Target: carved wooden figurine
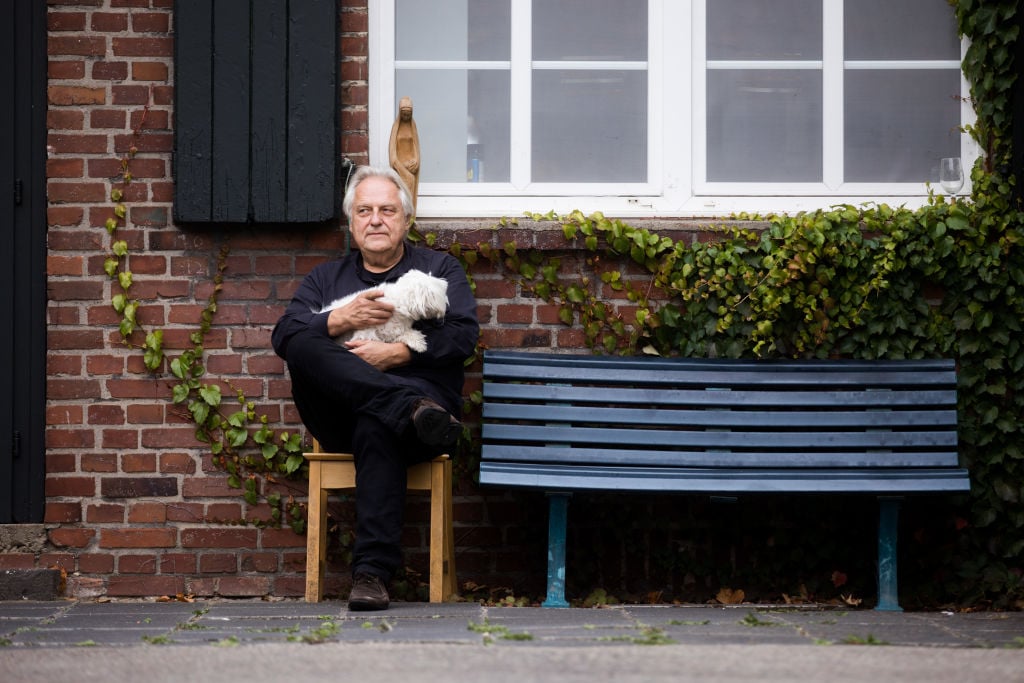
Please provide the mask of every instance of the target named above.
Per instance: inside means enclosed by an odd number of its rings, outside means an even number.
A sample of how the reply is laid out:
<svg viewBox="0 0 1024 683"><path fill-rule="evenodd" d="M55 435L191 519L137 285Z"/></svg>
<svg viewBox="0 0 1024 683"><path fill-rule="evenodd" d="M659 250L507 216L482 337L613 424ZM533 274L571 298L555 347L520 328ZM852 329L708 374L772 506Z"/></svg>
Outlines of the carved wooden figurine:
<svg viewBox="0 0 1024 683"><path fill-rule="evenodd" d="M420 148L416 125L413 119L413 103L409 97L402 97L400 101L399 112L392 128L389 146L389 158L391 167L396 171L405 183L411 195L415 209L418 196L418 181L420 166Z"/></svg>

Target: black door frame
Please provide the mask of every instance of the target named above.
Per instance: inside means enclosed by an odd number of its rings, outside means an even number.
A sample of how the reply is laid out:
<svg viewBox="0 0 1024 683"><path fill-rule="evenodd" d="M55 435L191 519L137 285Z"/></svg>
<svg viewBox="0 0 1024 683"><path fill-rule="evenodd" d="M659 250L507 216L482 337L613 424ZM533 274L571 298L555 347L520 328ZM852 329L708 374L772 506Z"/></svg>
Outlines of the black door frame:
<svg viewBox="0 0 1024 683"><path fill-rule="evenodd" d="M44 513L45 447L46 270L46 108L47 104L46 3L35 0L14 0L5 13L9 20L0 23L0 156L0 284L0 458L0 523L43 522Z"/></svg>

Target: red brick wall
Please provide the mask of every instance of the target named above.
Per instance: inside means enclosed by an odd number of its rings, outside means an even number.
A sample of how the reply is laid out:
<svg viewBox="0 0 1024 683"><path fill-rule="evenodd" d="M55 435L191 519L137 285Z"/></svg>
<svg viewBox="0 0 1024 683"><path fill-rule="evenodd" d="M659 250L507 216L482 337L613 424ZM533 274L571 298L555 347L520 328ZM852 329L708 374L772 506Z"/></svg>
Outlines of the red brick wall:
<svg viewBox="0 0 1024 683"><path fill-rule="evenodd" d="M141 352L122 344L110 297L119 290L102 271L112 240L103 226L114 210L109 197L130 146L139 150L128 166L134 178L124 193L129 212L114 237L128 241L133 297L142 300L139 320L147 329L162 328L170 356L186 346L211 290L217 252L224 243L231 247L219 309L207 341L209 374L242 389L277 426L300 428L283 366L269 345L270 330L300 279L315 264L338 253L345 246L341 228L312 230L287 227L185 229L172 224L173 0L48 0L49 53L49 202L46 514L49 550L40 556L0 555L0 569L58 565L67 570L69 595L151 596L168 594L297 596L303 594L304 536L251 523L268 519L266 506L250 506L215 467L170 399L169 383L144 371ZM492 586L510 586L526 575L537 590L543 583L545 501L534 494L479 493L468 471L456 487L456 539L459 579ZM475 272L484 343L491 347L580 347L581 334L558 323L556 309L519 296L515 286L485 265ZM367 16L365 0L341 0L342 154L356 163L367 163ZM423 221L420 227L439 234L441 244L515 241L521 245L565 249L557 225L550 231L516 228L493 232L488 221ZM426 506L422 499L411 499L407 563L426 574ZM328 590L339 589L344 566L336 562ZM343 502L335 507L343 526L351 521L351 509ZM304 483L281 489L301 497ZM479 376L470 374L467 391L479 387ZM567 268L584 267L568 253Z"/></svg>

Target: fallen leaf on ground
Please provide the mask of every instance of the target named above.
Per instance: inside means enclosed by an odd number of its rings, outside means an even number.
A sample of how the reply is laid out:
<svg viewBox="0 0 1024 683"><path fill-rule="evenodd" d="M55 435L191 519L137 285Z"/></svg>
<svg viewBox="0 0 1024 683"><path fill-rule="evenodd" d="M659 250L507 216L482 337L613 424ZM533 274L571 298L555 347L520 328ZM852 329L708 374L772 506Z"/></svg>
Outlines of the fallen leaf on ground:
<svg viewBox="0 0 1024 683"><path fill-rule="evenodd" d="M723 604L738 604L742 603L745 597L745 592L741 589L734 590L725 586L716 595L716 600Z"/></svg>

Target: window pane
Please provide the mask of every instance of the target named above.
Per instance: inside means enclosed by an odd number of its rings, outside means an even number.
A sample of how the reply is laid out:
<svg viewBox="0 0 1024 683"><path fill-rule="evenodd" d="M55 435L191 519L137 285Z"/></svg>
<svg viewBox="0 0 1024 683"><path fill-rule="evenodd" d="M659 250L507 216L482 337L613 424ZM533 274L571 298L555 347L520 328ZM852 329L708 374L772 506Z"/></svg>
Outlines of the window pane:
<svg viewBox="0 0 1024 683"><path fill-rule="evenodd" d="M944 0L846 0L844 8L845 36L844 40L845 58L852 60L912 59L917 60L960 60L960 47L953 8Z"/></svg>
<svg viewBox="0 0 1024 683"><path fill-rule="evenodd" d="M777 182L809 182L822 180L822 76L819 70L710 70L708 74L707 141L707 177L708 181L735 182L754 181Z"/></svg>
<svg viewBox="0 0 1024 683"><path fill-rule="evenodd" d="M622 60L647 61L647 3L634 0L534 0L532 13L533 35L533 59L538 60Z"/></svg>
<svg viewBox="0 0 1024 683"><path fill-rule="evenodd" d="M509 180L509 121L511 105L509 72L490 70L396 70L395 113L401 96L409 96L413 102L413 116L417 126L421 151L420 182L466 182L472 153L476 152L484 167L481 173L483 181L500 182Z"/></svg>
<svg viewBox="0 0 1024 683"><path fill-rule="evenodd" d="M707 0L707 60L820 60L822 56L822 0L775 0L769 3L762 0Z"/></svg>
<svg viewBox="0 0 1024 683"><path fill-rule="evenodd" d="M395 0L395 51L397 60L508 60L510 56L510 0L432 0L428 3L421 0Z"/></svg>
<svg viewBox="0 0 1024 683"><path fill-rule="evenodd" d="M647 71L615 71L541 70L533 73L532 162L532 179L536 182L646 182L647 176Z"/></svg>
<svg viewBox="0 0 1024 683"><path fill-rule="evenodd" d="M921 182L938 179L938 159L960 155L959 100L960 72L955 70L847 70L845 88L845 180L849 182Z"/></svg>

